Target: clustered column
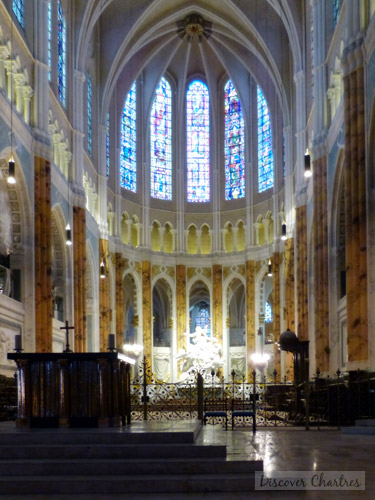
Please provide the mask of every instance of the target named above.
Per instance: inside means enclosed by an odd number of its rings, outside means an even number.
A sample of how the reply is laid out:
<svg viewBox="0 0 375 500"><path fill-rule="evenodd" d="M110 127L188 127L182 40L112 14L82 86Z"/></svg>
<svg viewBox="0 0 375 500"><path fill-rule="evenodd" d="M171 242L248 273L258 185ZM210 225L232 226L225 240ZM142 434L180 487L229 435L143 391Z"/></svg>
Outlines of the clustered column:
<svg viewBox="0 0 375 500"><path fill-rule="evenodd" d="M144 355L148 360L151 365L152 347L152 303L151 280L151 265L149 261L142 261L142 288L143 298L142 302L143 304L143 351Z"/></svg>
<svg viewBox="0 0 375 500"><path fill-rule="evenodd" d="M315 352L316 360L316 367L323 371L327 371L329 367L329 320L328 277L328 232L327 225L328 221L327 214L327 159L326 155L322 155L313 162L313 185L314 207L313 232L314 254L314 288L315 292L314 309L315 342L316 346Z"/></svg>
<svg viewBox="0 0 375 500"><path fill-rule="evenodd" d="M345 132L345 152L344 169L345 173L346 249L346 280L347 314L348 356L350 362L364 361L368 359L368 328L367 287L367 239L366 216L366 185L365 128L364 77L362 41L360 37L344 51L343 67L344 71L344 110Z"/></svg>
<svg viewBox="0 0 375 500"><path fill-rule="evenodd" d="M223 335L222 328L223 330L222 321L222 288L223 290L222 281L222 265L213 265L213 323L213 334L222 345L223 339Z"/></svg>
<svg viewBox="0 0 375 500"><path fill-rule="evenodd" d="M52 285L52 268L51 205L51 170L50 163L43 158L35 155L34 162L34 186L35 246L35 292L36 352L52 352L52 326L53 308Z"/></svg>
<svg viewBox="0 0 375 500"><path fill-rule="evenodd" d="M294 273L294 238L289 238L285 244L285 315L284 317L287 328L293 331L295 330L295 306ZM286 362L285 365L285 374L288 380L294 380L293 371L293 356L289 353L286 352L285 357Z"/></svg>
<svg viewBox="0 0 375 500"><path fill-rule="evenodd" d="M304 341L308 340L308 280L307 257L307 218L306 205L303 205L296 208L296 245L298 249L296 265L297 293L297 333L300 341Z"/></svg>
<svg viewBox="0 0 375 500"><path fill-rule="evenodd" d="M87 327L86 304L86 209L78 206L73 206L73 244L74 266L74 331L75 337L74 346L75 352L86 352L87 348Z"/></svg>
<svg viewBox="0 0 375 500"><path fill-rule="evenodd" d="M279 338L281 333L280 329L281 325L280 316L280 253L274 253L272 261L273 275L273 296L274 300L273 315L273 328L274 334L277 339ZM277 372L277 380L280 380L281 375L281 371L280 352L278 347L276 343L274 345L274 368Z"/></svg>
<svg viewBox="0 0 375 500"><path fill-rule="evenodd" d="M247 354L255 352L256 345L255 338L255 262L251 260L246 262L246 327L247 337L246 341L247 347ZM248 355L247 359L248 365L248 375L250 381L253 368L250 363L250 358Z"/></svg>
<svg viewBox="0 0 375 500"><path fill-rule="evenodd" d="M116 345L118 348L121 347L124 341L123 334L124 336L124 302L123 279L123 275L125 267L125 259L123 258L121 253L115 253L116 277Z"/></svg>
<svg viewBox="0 0 375 500"><path fill-rule="evenodd" d="M111 318L110 303L109 288L108 263L106 266L106 276L104 279L100 279L99 286L99 301L100 313L99 317L100 333L100 352L107 352L108 342L108 338ZM99 239L99 262L107 262L108 258L108 240L104 239Z"/></svg>

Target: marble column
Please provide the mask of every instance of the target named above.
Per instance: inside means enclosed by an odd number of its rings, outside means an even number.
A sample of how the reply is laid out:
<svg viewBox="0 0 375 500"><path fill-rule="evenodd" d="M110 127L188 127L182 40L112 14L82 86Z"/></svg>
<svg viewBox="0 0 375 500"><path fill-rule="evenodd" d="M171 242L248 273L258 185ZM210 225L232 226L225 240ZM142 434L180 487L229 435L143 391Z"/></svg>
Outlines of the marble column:
<svg viewBox="0 0 375 500"><path fill-rule="evenodd" d="M248 374L248 381L252 380L252 366L250 363L250 355L255 352L256 345L255 326L255 262L251 260L252 261L246 261L246 269L245 273L246 279L246 336L247 352Z"/></svg>
<svg viewBox="0 0 375 500"><path fill-rule="evenodd" d="M143 316L143 352L149 363L152 364L152 302L151 279L151 265L149 261L142 261L142 294Z"/></svg>
<svg viewBox="0 0 375 500"><path fill-rule="evenodd" d="M87 325L86 302L86 209L78 206L73 206L73 248L74 270L74 336L75 334L74 348L75 352L87 352Z"/></svg>
<svg viewBox="0 0 375 500"><path fill-rule="evenodd" d="M100 238L99 241L99 265L105 258L106 265L105 278L99 278L99 316L100 334L99 343L101 352L106 352L108 345L108 336L110 332L110 322L111 318L110 303L110 293L108 269L108 262L109 258L108 251L108 240Z"/></svg>
<svg viewBox="0 0 375 500"><path fill-rule="evenodd" d="M223 270L221 265L213 265L213 324L213 334L218 340L221 345L223 341L223 328L222 305L222 297L223 289L222 278Z"/></svg>
<svg viewBox="0 0 375 500"><path fill-rule="evenodd" d="M366 151L364 81L362 38L358 37L351 45L344 50L343 64L344 78L344 111L345 133L345 147L344 166L345 178L346 262L346 289L347 311L348 362L359 362L368 360L368 312L367 253L366 166Z"/></svg>
<svg viewBox="0 0 375 500"><path fill-rule="evenodd" d="M286 327L295 332L295 291L294 268L294 238L289 238L285 244L285 315L284 315ZM286 354L285 361L285 375L289 381L294 379L294 371L293 356Z"/></svg>
<svg viewBox="0 0 375 500"><path fill-rule="evenodd" d="M314 258L314 305L315 345L316 367L323 371L329 370L329 320L328 279L328 233L327 226L328 222L327 205L327 159L325 155L314 160L313 165L313 185L314 207L313 230Z"/></svg>
<svg viewBox="0 0 375 500"><path fill-rule="evenodd" d="M296 247L297 251L296 262L296 276L297 282L296 286L297 302L297 329L296 333L300 341L305 341L309 339L308 330L308 273L307 250L307 212L306 205L301 205L296 210Z"/></svg>
<svg viewBox="0 0 375 500"><path fill-rule="evenodd" d="M116 345L118 348L122 346L124 342L124 300L123 279L123 275L125 267L125 261L121 253L115 253L116 279Z"/></svg>
<svg viewBox="0 0 375 500"><path fill-rule="evenodd" d="M183 348L186 348L186 337L183 335L186 331L186 265L176 265L176 298L177 320L177 351Z"/></svg>
<svg viewBox="0 0 375 500"><path fill-rule="evenodd" d="M34 156L34 192L35 256L35 310L36 352L52 352L52 328L53 308L52 285L52 257L51 200L51 171L50 162L38 156Z"/></svg>
<svg viewBox="0 0 375 500"><path fill-rule="evenodd" d="M273 328L274 336L275 340L279 339L281 332L280 300L280 253L274 253L272 259L273 287ZM274 345L274 368L277 372L277 381L281 381L281 365L280 352L276 343Z"/></svg>

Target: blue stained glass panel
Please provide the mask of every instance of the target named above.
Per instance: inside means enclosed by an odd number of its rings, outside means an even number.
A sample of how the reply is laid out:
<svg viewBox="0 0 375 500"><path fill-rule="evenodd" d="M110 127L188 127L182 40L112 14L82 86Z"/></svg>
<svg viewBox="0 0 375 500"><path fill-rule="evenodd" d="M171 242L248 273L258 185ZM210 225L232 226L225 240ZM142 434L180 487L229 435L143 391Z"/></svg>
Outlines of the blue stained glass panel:
<svg viewBox="0 0 375 500"><path fill-rule="evenodd" d="M338 20L340 9L340 0L333 0L333 19L334 27L336 27Z"/></svg>
<svg viewBox="0 0 375 500"><path fill-rule="evenodd" d="M171 110L172 102L170 85L166 79L162 78L156 91L155 97L151 113L150 134L151 152L150 150L151 166L151 197L164 200L172 200L172 119Z"/></svg>
<svg viewBox="0 0 375 500"><path fill-rule="evenodd" d="M257 88L257 109L258 131L258 191L262 192L273 187L274 181L274 164L272 146L272 137L270 115L267 102L261 89L258 85Z"/></svg>
<svg viewBox="0 0 375 500"><path fill-rule="evenodd" d="M207 308L201 307L198 312L196 316L195 324L195 328L200 327L203 329L206 328L207 335L210 336L211 333L210 328L210 319L209 312Z"/></svg>
<svg viewBox="0 0 375 500"><path fill-rule="evenodd" d="M24 28L24 1L22 0L13 0L12 5L12 9L18 21L22 28Z"/></svg>
<svg viewBox="0 0 375 500"><path fill-rule="evenodd" d="M52 39L52 5L51 0L48 4L48 27L47 25L48 31L48 55L49 75L49 80L51 80L51 75L52 55L51 49Z"/></svg>
<svg viewBox="0 0 375 500"><path fill-rule="evenodd" d="M121 142L120 165L120 186L133 192L136 192L136 176L137 172L136 163L136 82L133 82L132 86L126 98L122 116L121 131Z"/></svg>
<svg viewBox="0 0 375 500"><path fill-rule="evenodd" d="M109 132L110 120L110 116L108 112L106 122L106 176L109 177L110 165L110 141Z"/></svg>
<svg viewBox="0 0 375 500"><path fill-rule="evenodd" d="M267 301L265 305L265 317L264 321L267 323L273 322L273 315L272 308L269 302Z"/></svg>
<svg viewBox="0 0 375 500"><path fill-rule="evenodd" d="M92 156L92 86L91 77L89 74L87 77L87 147L89 155Z"/></svg>
<svg viewBox="0 0 375 500"><path fill-rule="evenodd" d="M58 92L59 98L64 107L66 104L66 22L63 13L62 6L60 1L58 1Z"/></svg>
<svg viewBox="0 0 375 500"><path fill-rule="evenodd" d="M208 202L210 199L210 155L209 132L210 127L209 118L209 94L208 87L201 81L195 80L189 85L186 98L187 114L187 202Z"/></svg>
<svg viewBox="0 0 375 500"><path fill-rule="evenodd" d="M225 164L225 199L230 200L245 197L245 170L244 147L244 119L240 101L235 88L231 80L229 80L224 89L225 129L225 140L224 144Z"/></svg>

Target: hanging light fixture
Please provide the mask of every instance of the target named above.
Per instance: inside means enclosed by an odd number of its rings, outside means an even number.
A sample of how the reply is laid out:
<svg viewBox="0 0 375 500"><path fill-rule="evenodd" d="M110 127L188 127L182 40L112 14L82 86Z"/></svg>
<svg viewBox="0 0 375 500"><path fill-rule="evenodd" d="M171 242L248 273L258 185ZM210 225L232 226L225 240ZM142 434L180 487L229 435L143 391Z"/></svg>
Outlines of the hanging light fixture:
<svg viewBox="0 0 375 500"><path fill-rule="evenodd" d="M100 278L103 279L106 277L105 270L105 259L104 257L100 265Z"/></svg>
<svg viewBox="0 0 375 500"><path fill-rule="evenodd" d="M305 166L304 175L307 179L308 178L312 176L311 165L311 158L307 148L305 153L304 160Z"/></svg>
<svg viewBox="0 0 375 500"><path fill-rule="evenodd" d="M285 241L286 239L287 241L287 229L286 222L284 219L281 226L281 240Z"/></svg>
<svg viewBox="0 0 375 500"><path fill-rule="evenodd" d="M15 173L15 163L13 155L11 155L11 156L8 163L8 170L9 176L8 174L7 182L10 184L16 184Z"/></svg>
<svg viewBox="0 0 375 500"><path fill-rule="evenodd" d="M66 227L66 244L67 246L71 246L72 244L71 232L71 228L69 222L68 223Z"/></svg>
<svg viewBox="0 0 375 500"><path fill-rule="evenodd" d="M272 277L273 273L272 275L272 263L270 258L269 257L268 264L268 271L267 276Z"/></svg>

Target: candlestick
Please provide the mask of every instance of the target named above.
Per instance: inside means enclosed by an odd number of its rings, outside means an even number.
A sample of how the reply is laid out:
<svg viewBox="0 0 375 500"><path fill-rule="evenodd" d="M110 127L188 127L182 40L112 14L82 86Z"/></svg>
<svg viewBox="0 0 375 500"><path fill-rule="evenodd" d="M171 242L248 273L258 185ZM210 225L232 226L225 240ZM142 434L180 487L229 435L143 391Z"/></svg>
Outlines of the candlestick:
<svg viewBox="0 0 375 500"><path fill-rule="evenodd" d="M113 334L109 334L108 337L108 350L113 351L115 350L115 335Z"/></svg>
<svg viewBox="0 0 375 500"><path fill-rule="evenodd" d="M21 335L17 334L16 336L15 334L15 345L14 350L17 352L21 352L23 350L22 347L22 339Z"/></svg>

